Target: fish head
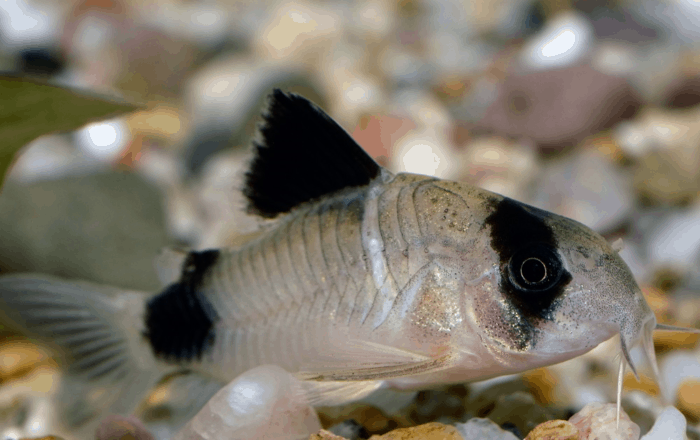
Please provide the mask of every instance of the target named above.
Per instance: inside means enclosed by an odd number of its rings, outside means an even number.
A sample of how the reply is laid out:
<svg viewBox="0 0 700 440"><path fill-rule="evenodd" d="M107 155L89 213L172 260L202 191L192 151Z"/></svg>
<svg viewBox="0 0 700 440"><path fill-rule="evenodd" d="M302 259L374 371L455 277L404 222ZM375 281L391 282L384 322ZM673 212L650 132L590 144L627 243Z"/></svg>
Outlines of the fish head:
<svg viewBox="0 0 700 440"><path fill-rule="evenodd" d="M560 297L554 300L549 310L541 316L537 352L550 354L563 353L573 350L587 351L612 336L619 334L623 353L634 370L629 357L629 349L639 343L651 343L651 335L656 324L656 319L630 269L620 256L603 237L581 224L570 219L550 214L548 220L556 239L554 270L560 272ZM544 270L544 263L527 261L528 255L520 255L513 258L509 268L509 274L518 269L527 274L528 270L536 275L538 270ZM524 283L522 273L514 278Z"/></svg>
<svg viewBox="0 0 700 440"><path fill-rule="evenodd" d="M654 316L628 266L604 238L584 225L573 220L529 206L513 200L501 197L493 199L482 229L488 232L488 258L490 265L482 276L471 282L472 316L482 336L503 355L517 355L520 370L560 362L585 353L611 337L619 335L624 355L633 370L628 350L641 341L653 352L651 334L656 324Z"/></svg>

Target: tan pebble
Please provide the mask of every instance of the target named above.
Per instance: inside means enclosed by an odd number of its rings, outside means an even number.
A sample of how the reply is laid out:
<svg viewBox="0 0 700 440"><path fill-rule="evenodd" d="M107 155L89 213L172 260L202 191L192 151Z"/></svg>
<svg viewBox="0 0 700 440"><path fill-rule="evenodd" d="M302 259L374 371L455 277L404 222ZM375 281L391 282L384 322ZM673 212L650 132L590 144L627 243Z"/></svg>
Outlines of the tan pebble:
<svg viewBox="0 0 700 440"><path fill-rule="evenodd" d="M27 341L17 340L13 340L0 345L0 381L16 378L28 373L36 366L44 363L50 360L48 354L41 348Z"/></svg>
<svg viewBox="0 0 700 440"><path fill-rule="evenodd" d="M11 382L8 383L10 387L27 387L36 393L49 393L55 391L59 382L57 379L60 373L57 368L45 364L41 364L30 370L28 374L13 378Z"/></svg>
<svg viewBox="0 0 700 440"><path fill-rule="evenodd" d="M631 421L629 417L622 409L620 413L619 428L617 427L616 414L616 405L613 403L592 403L587 405L580 411L570 418L569 422L575 426L579 432L580 440L639 440L640 433L640 429L638 425Z"/></svg>
<svg viewBox="0 0 700 440"><path fill-rule="evenodd" d="M657 352L663 352L675 349L691 349L696 346L700 338L700 334L662 331L664 332L655 332L653 338Z"/></svg>
<svg viewBox="0 0 700 440"><path fill-rule="evenodd" d="M281 3L278 9L267 14L267 22L259 27L255 50L257 57L276 60L293 60L303 62L310 62L304 60L304 54L314 51L328 50L340 33L339 17L329 9L319 5L313 4L292 3ZM305 17L300 21L298 17Z"/></svg>
<svg viewBox="0 0 700 440"><path fill-rule="evenodd" d="M95 433L95 438L98 440L154 440L153 436L146 428L140 420L133 416L128 416L110 415L102 419Z"/></svg>
<svg viewBox="0 0 700 440"><path fill-rule="evenodd" d="M558 0L542 0L541 5L543 12L547 18L560 14L572 9L571 1L566 0L562 1Z"/></svg>
<svg viewBox="0 0 700 440"><path fill-rule="evenodd" d="M567 421L561 420L552 420L541 424L536 427L527 435L526 440L580 440L578 429L574 425Z"/></svg>
<svg viewBox="0 0 700 440"><path fill-rule="evenodd" d="M662 322L671 318L672 312L672 305L671 298L662 290L653 286L642 286L642 291L647 302L659 321Z"/></svg>
<svg viewBox="0 0 700 440"><path fill-rule="evenodd" d="M334 434L326 430L321 429L318 433L312 434L309 438L309 440L348 440L344 437L342 437Z"/></svg>
<svg viewBox="0 0 700 440"><path fill-rule="evenodd" d="M376 435L372 436L369 440L463 440L454 426L441 424L442 423L433 422L422 425L413 427L397 429L380 436Z"/></svg>
<svg viewBox="0 0 700 440"><path fill-rule="evenodd" d="M679 388L676 396L678 409L692 418L696 420L700 419L700 380L695 378L691 378L683 381Z"/></svg>
<svg viewBox="0 0 700 440"><path fill-rule="evenodd" d="M697 190L700 171L699 159L700 153L693 145L671 145L675 142L669 142L669 148L665 150L659 150L651 151L639 160L634 172L633 181L637 194L651 203L675 204L692 202L697 196ZM688 124L675 122L666 125L666 129L670 132L677 132L688 131ZM697 137L696 132L691 136L683 136L684 142ZM697 127L693 127L692 131L697 131Z"/></svg>
<svg viewBox="0 0 700 440"><path fill-rule="evenodd" d="M523 374L523 379L527 385L528 389L535 398L537 402L544 405L552 403L555 399L556 384L558 383L558 378L552 370L547 368L534 369Z"/></svg>
<svg viewBox="0 0 700 440"><path fill-rule="evenodd" d="M692 77L700 74L700 54L695 51L684 51L679 58L678 65L679 65L679 69L683 77Z"/></svg>
<svg viewBox="0 0 700 440"><path fill-rule="evenodd" d="M157 406L165 403L171 395L170 388L167 384L161 384L152 390L151 390L145 402L146 405L151 406Z"/></svg>
<svg viewBox="0 0 700 440"><path fill-rule="evenodd" d="M674 298L673 305L673 315L675 319L668 324L683 326L696 327L700 324L700 316L698 304L698 299L695 297L683 297L679 298Z"/></svg>
<svg viewBox="0 0 700 440"><path fill-rule="evenodd" d="M160 105L153 109L136 112L126 117L127 123L131 132L137 135L143 134L148 136L169 139L182 133L182 125L184 121L181 117L177 108L164 105Z"/></svg>
<svg viewBox="0 0 700 440"><path fill-rule="evenodd" d="M447 77L439 81L437 85L433 87L433 91L443 102L452 103L462 98L469 92L471 85L470 81L457 77L451 76L453 77Z"/></svg>
<svg viewBox="0 0 700 440"><path fill-rule="evenodd" d="M659 396L659 389L658 385L653 378L642 374L639 375L639 382L636 378L633 373L629 372L625 374L623 381L623 389L628 390L638 390L643 392L652 396Z"/></svg>
<svg viewBox="0 0 700 440"><path fill-rule="evenodd" d="M324 407L317 410L322 426L329 427L349 419L353 419L363 426L370 433L377 433L386 432L399 426L398 423L377 408L360 403L353 403L348 405L336 407Z"/></svg>
<svg viewBox="0 0 700 440"><path fill-rule="evenodd" d="M601 132L586 139L582 142L588 147L596 150L609 160L613 162L621 162L623 158L623 151L610 132Z"/></svg>
<svg viewBox="0 0 700 440"><path fill-rule="evenodd" d="M694 312L697 308L694 303L688 304L684 304L674 303L669 296L664 290L656 287L646 286L641 289L647 301L653 311L659 323L680 326L693 326L693 322L684 322L678 314L686 314L685 318L693 318ZM654 341L656 349L661 352L676 349L692 349L697 345L700 335L680 332L662 332L654 332ZM668 284L673 285L673 279L678 277L668 271L661 271L656 275L660 280L657 282L662 285Z"/></svg>

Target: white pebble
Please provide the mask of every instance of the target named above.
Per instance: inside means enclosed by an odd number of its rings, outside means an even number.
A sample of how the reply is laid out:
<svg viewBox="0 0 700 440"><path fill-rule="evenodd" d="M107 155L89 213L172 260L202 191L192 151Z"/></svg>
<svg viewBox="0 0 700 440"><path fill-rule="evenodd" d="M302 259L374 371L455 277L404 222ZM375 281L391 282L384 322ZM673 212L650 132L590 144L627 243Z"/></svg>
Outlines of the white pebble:
<svg viewBox="0 0 700 440"><path fill-rule="evenodd" d="M639 440L686 440L686 427L687 423L685 418L679 410L673 407L669 406L662 412L656 420L651 430Z"/></svg>
<svg viewBox="0 0 700 440"><path fill-rule="evenodd" d="M667 402L674 401L679 388L683 381L690 378L700 379L700 362L698 362L696 355L688 352L673 352L666 355L660 360L659 365L661 380L661 390Z"/></svg>
<svg viewBox="0 0 700 440"><path fill-rule="evenodd" d="M101 161L108 162L112 162L116 160L120 157L131 140L131 134L128 126L125 120L121 118L89 124L80 130L76 132L76 140L80 148L87 154Z"/></svg>
<svg viewBox="0 0 700 440"><path fill-rule="evenodd" d="M307 401L299 381L280 367L269 365L253 368L241 375L214 395L196 416L175 436L174 440L212 440L217 439L238 440L265 440L269 439L284 440L306 439L321 428L317 415Z"/></svg>
<svg viewBox="0 0 700 440"><path fill-rule="evenodd" d="M522 56L522 60L525 65L533 69L543 69L560 68L575 63L590 50L593 40L593 27L582 14L566 12L554 18L546 24L544 29L527 43Z"/></svg>
<svg viewBox="0 0 700 440"><path fill-rule="evenodd" d="M419 391L410 390L410 391L387 388L381 388L373 393L357 401L374 407L389 415L397 413L402 409L409 406L415 399Z"/></svg>
<svg viewBox="0 0 700 440"><path fill-rule="evenodd" d="M655 228L650 232L648 240L648 252L655 265L676 268L683 270L688 270L694 265L700 255L700 206L696 206L686 211L674 214L666 218Z"/></svg>
<svg viewBox="0 0 700 440"><path fill-rule="evenodd" d="M399 172L404 172L428 175L443 178L448 178L456 171L455 166L457 162L453 149L449 148L448 143L437 130L427 128L420 130L414 130L400 139L395 145L392 154L391 168Z"/></svg>
<svg viewBox="0 0 700 440"><path fill-rule="evenodd" d="M491 420L483 418L473 418L464 423L455 423L454 425L457 430L464 440L517 440L517 437L512 433L504 430Z"/></svg>

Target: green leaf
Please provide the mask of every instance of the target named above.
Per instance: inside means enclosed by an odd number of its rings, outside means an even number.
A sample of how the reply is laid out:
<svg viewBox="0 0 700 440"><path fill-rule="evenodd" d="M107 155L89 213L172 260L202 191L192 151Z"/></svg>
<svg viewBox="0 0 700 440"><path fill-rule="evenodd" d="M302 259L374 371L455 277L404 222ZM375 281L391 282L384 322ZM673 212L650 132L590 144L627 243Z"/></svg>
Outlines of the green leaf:
<svg viewBox="0 0 700 440"><path fill-rule="evenodd" d="M88 91L80 91L52 85L21 77L0 76L0 185L12 160L19 149L37 137L52 132L75 130L89 122L114 116L141 108L113 97L96 94Z"/></svg>

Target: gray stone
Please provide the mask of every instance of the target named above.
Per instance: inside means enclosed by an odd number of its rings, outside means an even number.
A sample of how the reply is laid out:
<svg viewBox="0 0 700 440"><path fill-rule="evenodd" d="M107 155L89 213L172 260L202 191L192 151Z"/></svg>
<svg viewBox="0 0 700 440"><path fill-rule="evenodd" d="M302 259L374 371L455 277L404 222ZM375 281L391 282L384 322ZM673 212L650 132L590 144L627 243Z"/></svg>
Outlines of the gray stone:
<svg viewBox="0 0 700 440"><path fill-rule="evenodd" d="M159 190L136 175L127 173L110 172L101 174L68 177L49 181L40 181L25 185L8 182L0 195L0 228L2 235L0 242L0 267L3 272L39 272L69 278L75 278L132 289L154 291L161 287L153 266L153 259L169 241L165 231L161 196Z"/></svg>

